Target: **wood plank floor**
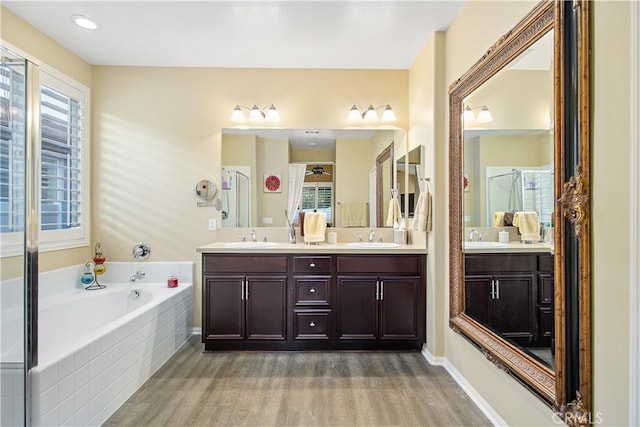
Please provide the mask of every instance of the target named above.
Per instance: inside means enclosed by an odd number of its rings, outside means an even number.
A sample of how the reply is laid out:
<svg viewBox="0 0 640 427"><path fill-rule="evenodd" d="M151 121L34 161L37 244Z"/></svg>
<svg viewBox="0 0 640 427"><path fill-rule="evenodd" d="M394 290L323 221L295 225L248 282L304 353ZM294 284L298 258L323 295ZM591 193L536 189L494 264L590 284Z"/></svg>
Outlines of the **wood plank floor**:
<svg viewBox="0 0 640 427"><path fill-rule="evenodd" d="M199 336L193 338L105 422L104 426L475 426L490 425L487 419L443 368L429 365L419 352L231 352L203 354Z"/></svg>

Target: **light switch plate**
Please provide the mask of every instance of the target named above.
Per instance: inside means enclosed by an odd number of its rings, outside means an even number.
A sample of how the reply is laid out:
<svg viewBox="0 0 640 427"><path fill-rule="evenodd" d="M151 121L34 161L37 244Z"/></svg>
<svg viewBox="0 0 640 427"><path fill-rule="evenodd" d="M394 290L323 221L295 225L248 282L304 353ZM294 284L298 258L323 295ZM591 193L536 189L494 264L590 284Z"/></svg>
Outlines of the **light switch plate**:
<svg viewBox="0 0 640 427"><path fill-rule="evenodd" d="M215 231L217 228L217 222L215 218L212 218L208 220L208 229L211 231Z"/></svg>

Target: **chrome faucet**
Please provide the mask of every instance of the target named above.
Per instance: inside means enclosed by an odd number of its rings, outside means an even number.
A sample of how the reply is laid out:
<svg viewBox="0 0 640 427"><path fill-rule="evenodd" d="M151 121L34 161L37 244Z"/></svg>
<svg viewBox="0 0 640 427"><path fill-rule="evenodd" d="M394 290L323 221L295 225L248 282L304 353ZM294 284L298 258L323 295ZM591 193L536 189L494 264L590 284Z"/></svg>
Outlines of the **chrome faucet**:
<svg viewBox="0 0 640 427"><path fill-rule="evenodd" d="M251 239L253 243L257 242L257 239L255 229L252 229L251 232Z"/></svg>
<svg viewBox="0 0 640 427"><path fill-rule="evenodd" d="M368 242L371 243L373 242L373 239L375 234L375 230L373 229L371 229L369 235Z"/></svg>
<svg viewBox="0 0 640 427"><path fill-rule="evenodd" d="M138 279L144 279L145 277L145 272L141 271L137 271L135 274L130 277L129 282L132 283L136 283L134 282Z"/></svg>
<svg viewBox="0 0 640 427"><path fill-rule="evenodd" d="M480 233L476 230L475 229L470 232L468 240L469 242L473 242L475 236L475 241L481 241L482 239Z"/></svg>

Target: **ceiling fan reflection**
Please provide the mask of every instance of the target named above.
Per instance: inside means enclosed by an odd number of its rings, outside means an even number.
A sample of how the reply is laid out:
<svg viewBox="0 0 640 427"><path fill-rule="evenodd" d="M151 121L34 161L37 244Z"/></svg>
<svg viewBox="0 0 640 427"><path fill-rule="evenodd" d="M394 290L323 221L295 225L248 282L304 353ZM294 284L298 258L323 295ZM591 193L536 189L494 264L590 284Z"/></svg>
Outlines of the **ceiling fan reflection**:
<svg viewBox="0 0 640 427"><path fill-rule="evenodd" d="M305 175L330 175L332 174L326 171L325 171L323 167L319 165L317 165L305 172Z"/></svg>

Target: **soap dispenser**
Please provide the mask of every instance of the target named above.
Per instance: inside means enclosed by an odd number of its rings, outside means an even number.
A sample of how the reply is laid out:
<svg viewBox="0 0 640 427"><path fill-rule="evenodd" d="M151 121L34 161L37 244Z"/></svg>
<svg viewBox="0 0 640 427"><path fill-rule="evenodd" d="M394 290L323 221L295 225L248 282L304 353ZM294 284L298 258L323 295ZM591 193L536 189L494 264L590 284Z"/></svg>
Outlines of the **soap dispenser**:
<svg viewBox="0 0 640 427"><path fill-rule="evenodd" d="M94 265L92 262L88 262L85 264L85 268L80 280L82 284L85 288L92 284L95 280L95 276L92 270L92 266Z"/></svg>

